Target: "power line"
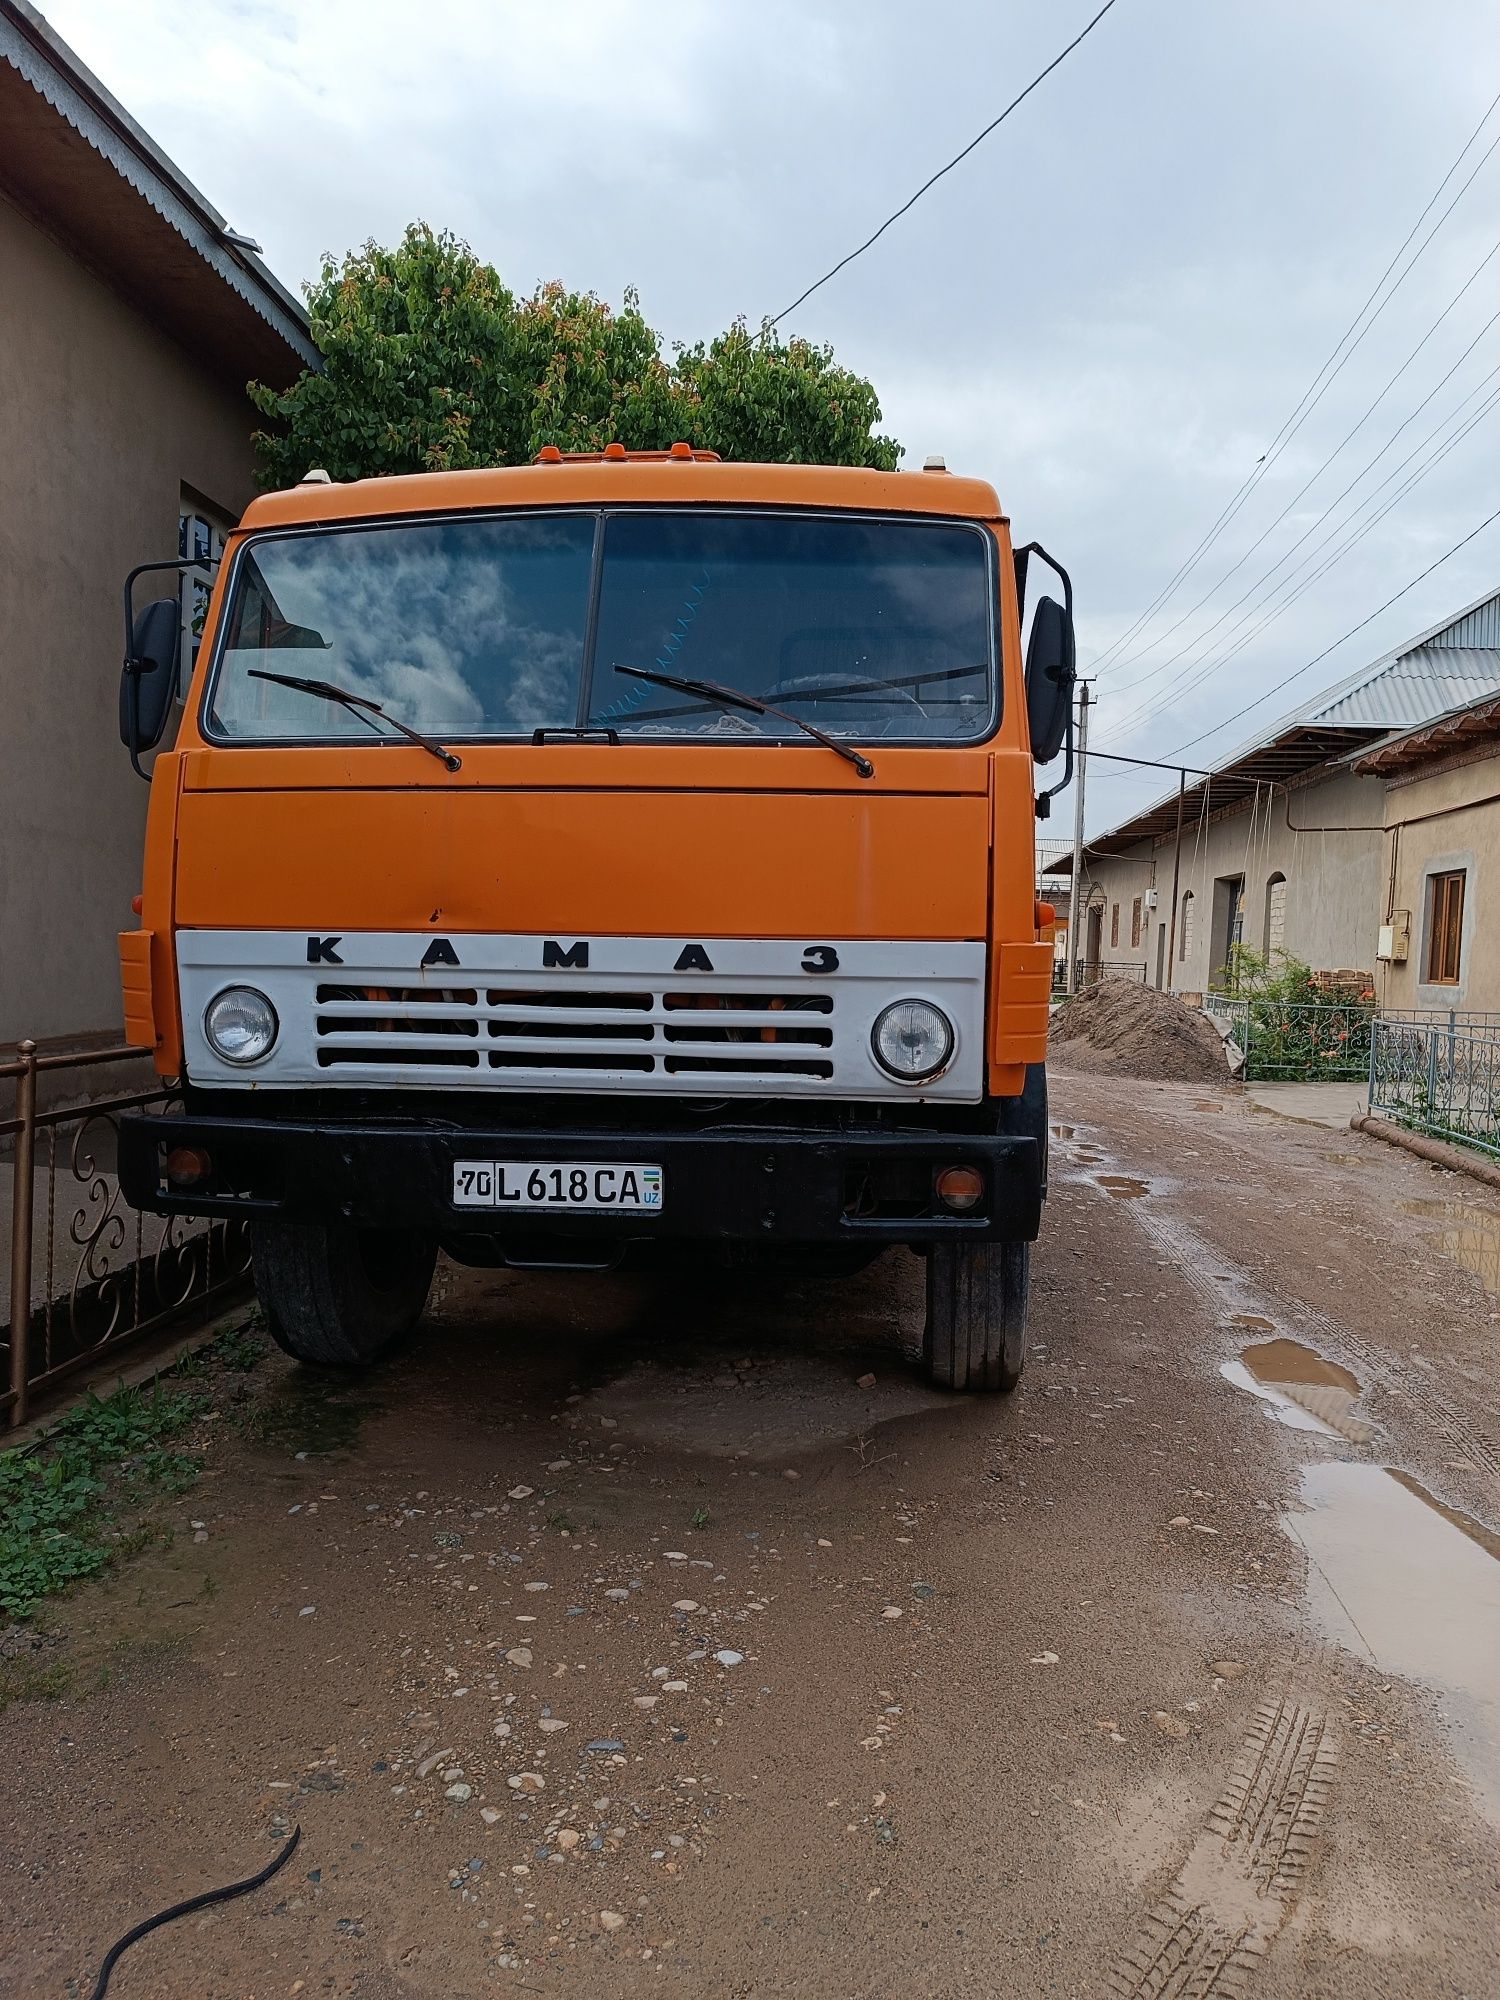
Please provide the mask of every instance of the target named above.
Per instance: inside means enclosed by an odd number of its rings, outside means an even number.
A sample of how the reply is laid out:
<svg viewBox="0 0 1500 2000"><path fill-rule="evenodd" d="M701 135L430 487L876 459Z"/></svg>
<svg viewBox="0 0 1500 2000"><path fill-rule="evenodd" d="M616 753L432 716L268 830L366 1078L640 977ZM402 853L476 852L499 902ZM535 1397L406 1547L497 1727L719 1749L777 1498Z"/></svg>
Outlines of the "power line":
<svg viewBox="0 0 1500 2000"><path fill-rule="evenodd" d="M897 221L910 211L925 193L976 149L1082 42L1114 4L1116 0L1107 0L1082 30L1019 94L1004 110L956 155L923 183L907 201L883 221L868 239L844 257L766 324L775 326L866 251Z"/></svg>
<svg viewBox="0 0 1500 2000"><path fill-rule="evenodd" d="M1450 203L1353 343L1343 350L1478 137L1500 100L1497 93L1377 282L1267 450L1196 547L1153 600L1118 639L1110 644L1093 664L1096 669L1129 644L1149 618L1169 599L1242 506L1373 326L1493 152L1495 141Z"/></svg>
<svg viewBox="0 0 1500 2000"><path fill-rule="evenodd" d="M1309 671L1377 618L1500 518L1500 508L1496 510L1361 621L1310 660L1230 716L1222 718L1209 728L1179 746L1168 756L1173 757L1205 740L1232 722L1239 720Z"/></svg>
<svg viewBox="0 0 1500 2000"><path fill-rule="evenodd" d="M1394 479L1398 479L1415 457L1462 412L1463 404L1432 431L1384 481L1349 513L1297 567L1236 622L1237 626L1253 621L1237 639L1228 634L1222 650L1206 662L1193 662L1170 684L1114 725L1116 741L1160 711L1164 704L1221 669L1290 608L1379 524L1500 402L1499 387L1488 394L1478 410L1424 459L1392 496L1367 519L1309 575L1297 581L1300 572L1322 557L1329 546ZM1281 601L1271 606L1271 599L1284 590ZM1479 388L1500 373L1496 368ZM1477 389L1463 402L1472 401Z"/></svg>
<svg viewBox="0 0 1500 2000"><path fill-rule="evenodd" d="M1152 712L1172 691L1194 676L1204 680L1230 659L1280 611L1272 612L1240 640L1228 645L1235 632L1260 613L1272 597L1292 583L1308 564L1371 503L1500 376L1500 364L1490 370L1375 488L1365 495L1277 585L1271 581L1297 551L1316 535L1335 510L1372 470L1413 420L1451 378L1486 331L1500 319L1498 310L1448 371L1342 490L1289 546L1286 551L1199 634L1146 674L1116 689L1115 693L1135 692L1164 675L1187 654L1195 651L1237 610L1264 589L1259 601L1234 621L1210 659L1198 661L1130 714L1130 723ZM1475 414L1424 462L1388 505L1378 510L1353 539L1359 540L1495 406L1496 392L1489 394Z"/></svg>
<svg viewBox="0 0 1500 2000"><path fill-rule="evenodd" d="M1286 597L1233 643L1214 662L1215 669L1237 655L1268 625L1294 604L1395 508L1397 504L1467 436L1500 402L1500 388L1491 392L1481 407L1418 468L1394 494L1347 541L1322 561L1319 567L1292 588ZM1351 515L1298 567L1299 571L1318 558L1333 539L1355 517ZM1278 589L1294 581L1289 576Z"/></svg>
<svg viewBox="0 0 1500 2000"><path fill-rule="evenodd" d="M1336 446L1247 549L1191 608L1179 616L1155 642L1161 644L1206 605L1274 532L1343 452L1500 250L1498 239ZM1362 471L1244 595L1250 595L1277 570L1352 489L1452 377L1500 316L1499 310L1488 319L1442 377L1396 429ZM1116 690L1121 693L1146 684L1204 641L1244 599L1243 595L1163 663ZM1140 658L1140 653L1113 661L1114 666L1124 666ZM1483 158L1487 159L1500 143L1499 133Z"/></svg>

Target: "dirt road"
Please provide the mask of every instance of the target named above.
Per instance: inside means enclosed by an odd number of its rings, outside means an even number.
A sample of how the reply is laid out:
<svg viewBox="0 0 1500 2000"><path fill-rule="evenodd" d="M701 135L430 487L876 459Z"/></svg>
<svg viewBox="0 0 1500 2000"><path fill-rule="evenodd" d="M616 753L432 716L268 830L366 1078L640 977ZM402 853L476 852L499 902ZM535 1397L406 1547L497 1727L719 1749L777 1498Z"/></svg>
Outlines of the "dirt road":
<svg viewBox="0 0 1500 2000"><path fill-rule="evenodd" d="M918 1335L919 1267L892 1257L843 1287L637 1274L598 1278L448 1272L417 1345L358 1390L330 1395L268 1360L206 1436L208 1476L168 1510L174 1540L44 1616L80 1693L6 1713L0 1995L83 1995L109 1941L160 1905L259 1868L294 1821L302 1846L266 1890L152 1935L120 1962L110 2000L491 1995L1112 1996L1117 2000L1500 1995L1500 1547L1496 1411L1500 1201L1367 1139L1265 1117L1225 1093L1056 1076L1053 1193L1036 1265L1032 1363L1014 1399L966 1402L924 1391L902 1349Z"/></svg>

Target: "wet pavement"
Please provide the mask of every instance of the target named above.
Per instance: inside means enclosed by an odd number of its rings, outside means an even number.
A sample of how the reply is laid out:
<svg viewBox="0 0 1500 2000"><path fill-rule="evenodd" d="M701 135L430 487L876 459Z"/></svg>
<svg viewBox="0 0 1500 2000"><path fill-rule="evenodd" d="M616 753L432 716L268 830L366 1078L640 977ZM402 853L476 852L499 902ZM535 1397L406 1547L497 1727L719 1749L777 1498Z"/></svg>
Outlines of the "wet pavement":
<svg viewBox="0 0 1500 2000"><path fill-rule="evenodd" d="M294 1823L302 1846L268 1889L151 1936L120 1962L110 2000L464 1996L1080 1996L1082 2000L1343 2000L1437 1995L1500 2000L1500 1453L1495 1420L1500 1315L1489 1257L1500 1199L1372 1140L1253 1114L1235 1093L1056 1075L1049 1215L1034 1258L1033 1357L1013 1399L939 1396L919 1380L921 1264L896 1254L842 1284L703 1265L592 1276L442 1271L425 1327L388 1367L341 1386L266 1359L199 1430L206 1477L161 1513L165 1540L43 1617L46 1658L66 1671L68 1692L6 1711L0 1862L13 1888L0 1938L0 1995L80 2000L108 1942L153 1909L260 1867Z"/></svg>
<svg viewBox="0 0 1500 2000"><path fill-rule="evenodd" d="M1403 1201L1402 1212L1432 1219L1441 1225L1427 1236L1429 1242L1477 1276L1490 1294L1500 1293L1500 1213L1460 1197L1439 1198L1425 1197Z"/></svg>

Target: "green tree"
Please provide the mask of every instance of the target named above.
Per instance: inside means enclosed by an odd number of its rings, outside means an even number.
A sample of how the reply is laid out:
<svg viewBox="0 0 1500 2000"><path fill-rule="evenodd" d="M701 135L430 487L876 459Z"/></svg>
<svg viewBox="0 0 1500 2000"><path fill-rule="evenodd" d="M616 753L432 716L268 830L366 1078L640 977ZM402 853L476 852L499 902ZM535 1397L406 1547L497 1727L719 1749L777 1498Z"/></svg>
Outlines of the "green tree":
<svg viewBox="0 0 1500 2000"><path fill-rule="evenodd" d="M318 280L307 287L312 333L324 362L282 392L254 382L248 392L268 424L256 437L262 484L285 487L317 464L340 480L383 474L529 462L545 443L567 450L596 450L614 439L636 449L662 448L679 438L735 459L896 467L900 446L873 431L881 411L872 385L835 362L830 348L777 339L769 325L752 335L743 322L666 360L631 291L618 312L595 296L550 282L522 301L460 239L413 223L394 249L368 243L341 260L325 259Z"/></svg>
<svg viewBox="0 0 1500 2000"><path fill-rule="evenodd" d="M834 362L831 348L797 339L780 343L768 323L754 336L738 321L709 344L679 349L671 372L675 417L685 427L677 433L728 458L750 461L858 465L894 471L902 451L895 439L871 434L882 413L873 385Z"/></svg>

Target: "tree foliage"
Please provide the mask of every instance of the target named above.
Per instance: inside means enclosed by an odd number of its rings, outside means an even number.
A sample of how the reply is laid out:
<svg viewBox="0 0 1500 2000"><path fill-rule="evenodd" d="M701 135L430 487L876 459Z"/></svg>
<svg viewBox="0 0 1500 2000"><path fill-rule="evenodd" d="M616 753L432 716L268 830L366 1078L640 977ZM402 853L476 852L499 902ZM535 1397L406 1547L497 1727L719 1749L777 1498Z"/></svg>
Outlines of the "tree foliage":
<svg viewBox="0 0 1500 2000"><path fill-rule="evenodd" d="M591 293L570 292L556 281L519 300L461 240L418 223L391 249L370 242L338 262L329 257L308 292L312 334L324 362L282 392L255 382L248 393L269 424L256 437L263 485L293 484L310 466L323 466L338 481L382 474L529 462L543 445L596 451L615 439L634 449L661 449L679 439L739 460L860 465L895 469L901 447L873 430L882 415L872 384L836 363L830 348L778 339L768 324L753 334L741 320L709 342L678 349L669 361L629 290L618 312Z"/></svg>

